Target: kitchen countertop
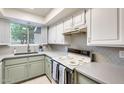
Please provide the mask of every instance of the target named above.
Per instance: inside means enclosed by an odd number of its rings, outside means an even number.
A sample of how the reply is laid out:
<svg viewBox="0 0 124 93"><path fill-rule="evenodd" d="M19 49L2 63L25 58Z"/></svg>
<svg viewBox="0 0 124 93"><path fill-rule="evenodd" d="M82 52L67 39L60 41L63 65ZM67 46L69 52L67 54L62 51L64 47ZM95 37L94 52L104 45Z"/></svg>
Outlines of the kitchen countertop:
<svg viewBox="0 0 124 93"><path fill-rule="evenodd" d="M89 64L87 63L85 63L77 67L76 70L82 74L100 83L115 84L124 84L124 67L115 65L114 64L106 63L101 63L93 62Z"/></svg>
<svg viewBox="0 0 124 93"><path fill-rule="evenodd" d="M40 55L38 56L42 55L46 55L50 57L59 63L62 64L67 67L73 70L76 66L72 66L67 63L67 62L59 60L59 58L65 56L66 54L67 53L56 51L43 51L43 52L36 54L32 54L20 55L16 55L12 54L8 55L4 55L0 56L0 61L7 59L18 58L25 57L36 56Z"/></svg>
<svg viewBox="0 0 124 93"><path fill-rule="evenodd" d="M24 57L31 56L40 55L44 55L44 54L50 57L55 60L61 64L62 64L69 68L73 70L74 69L75 69L82 74L100 83L115 84L121 84L123 83L124 85L124 67L118 66L113 64L107 63L103 62L105 63L99 62L83 63L83 64L76 66L72 66L68 64L64 60L60 60L59 58L67 55L66 53L55 51L47 51L37 54L20 55L16 55L10 54L12 55L6 55L0 56L0 61L4 60L5 59L13 58Z"/></svg>
<svg viewBox="0 0 124 93"><path fill-rule="evenodd" d="M18 55L11 54L7 55L1 55L0 57L0 61L4 60L5 59L18 58L22 57L35 56L39 56L37 55L41 56L39 55L44 55L44 54L54 58L54 57L58 56L58 57L63 55L63 53L61 52L57 52L53 51L55 52L49 51L45 51L47 52L35 53L37 54L32 54Z"/></svg>

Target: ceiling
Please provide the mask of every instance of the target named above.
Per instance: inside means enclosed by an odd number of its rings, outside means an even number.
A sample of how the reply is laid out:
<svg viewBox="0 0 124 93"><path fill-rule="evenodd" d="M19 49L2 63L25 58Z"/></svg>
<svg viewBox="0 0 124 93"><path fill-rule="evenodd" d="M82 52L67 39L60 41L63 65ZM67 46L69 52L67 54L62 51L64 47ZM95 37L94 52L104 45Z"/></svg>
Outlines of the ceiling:
<svg viewBox="0 0 124 93"><path fill-rule="evenodd" d="M84 9L82 8L0 8L0 18L4 18L14 22L16 22L24 24L29 24L29 23L33 25L41 25L46 26L51 25L61 20L62 21L67 18L67 17L72 15L79 11L81 11Z"/></svg>
<svg viewBox="0 0 124 93"><path fill-rule="evenodd" d="M45 17L54 9L52 8L16 8L16 10L24 11L29 13L34 14L40 16Z"/></svg>

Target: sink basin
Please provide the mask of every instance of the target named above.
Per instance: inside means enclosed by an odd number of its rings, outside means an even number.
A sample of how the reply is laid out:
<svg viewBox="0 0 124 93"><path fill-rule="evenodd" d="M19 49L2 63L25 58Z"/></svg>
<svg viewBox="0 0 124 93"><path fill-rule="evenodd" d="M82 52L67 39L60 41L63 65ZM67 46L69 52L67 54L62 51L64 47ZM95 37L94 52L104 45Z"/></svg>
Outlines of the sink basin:
<svg viewBox="0 0 124 93"><path fill-rule="evenodd" d="M22 53L16 53L13 55L21 55L32 54L37 54L39 52L24 52Z"/></svg>

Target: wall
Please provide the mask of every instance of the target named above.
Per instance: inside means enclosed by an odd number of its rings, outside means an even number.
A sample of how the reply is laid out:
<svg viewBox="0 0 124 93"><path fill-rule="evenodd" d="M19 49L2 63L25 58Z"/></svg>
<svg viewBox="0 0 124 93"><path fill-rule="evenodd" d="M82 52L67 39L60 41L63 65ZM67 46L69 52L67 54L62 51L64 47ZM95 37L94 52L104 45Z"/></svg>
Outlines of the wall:
<svg viewBox="0 0 124 93"><path fill-rule="evenodd" d="M67 52L67 47L63 45L58 45L52 44L54 45L49 45L51 48L51 50L56 51Z"/></svg>
<svg viewBox="0 0 124 93"><path fill-rule="evenodd" d="M27 46L0 46L0 55L5 55L12 54L14 49L15 47L16 49L16 51L19 52L27 52ZM38 46L30 46L30 48L32 52L37 51L38 51Z"/></svg>
<svg viewBox="0 0 124 93"><path fill-rule="evenodd" d="M96 54L96 61L99 62L106 62L113 63L119 65L124 66L124 59L119 58L119 51L122 50L124 51L124 48L119 48L105 47L97 47L87 46L86 41L87 41L87 37L86 33L81 33L79 34L71 35L71 45L69 46L70 48L81 49L86 50L90 50L94 53Z"/></svg>

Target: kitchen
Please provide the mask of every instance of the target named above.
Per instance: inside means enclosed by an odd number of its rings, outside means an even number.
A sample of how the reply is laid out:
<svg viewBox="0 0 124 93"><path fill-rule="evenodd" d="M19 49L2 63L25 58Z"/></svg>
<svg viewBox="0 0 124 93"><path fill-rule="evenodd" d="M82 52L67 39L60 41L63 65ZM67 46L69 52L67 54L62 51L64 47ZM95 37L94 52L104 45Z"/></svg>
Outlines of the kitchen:
<svg viewBox="0 0 124 93"><path fill-rule="evenodd" d="M41 84L98 84L124 84L124 71L123 73L124 67L124 47L123 49L124 41L123 33L124 25L124 8L1 8L0 11L0 84L29 84L31 83L36 84L40 83Z"/></svg>

